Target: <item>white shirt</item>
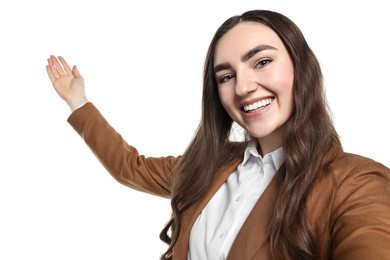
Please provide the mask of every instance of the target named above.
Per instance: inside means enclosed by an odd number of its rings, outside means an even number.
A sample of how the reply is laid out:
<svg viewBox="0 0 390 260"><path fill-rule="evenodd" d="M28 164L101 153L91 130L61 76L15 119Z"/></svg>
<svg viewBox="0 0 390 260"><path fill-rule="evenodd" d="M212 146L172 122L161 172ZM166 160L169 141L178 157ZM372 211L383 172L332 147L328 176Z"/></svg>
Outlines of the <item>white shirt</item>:
<svg viewBox="0 0 390 260"><path fill-rule="evenodd" d="M191 231L189 245L188 260L209 260L226 259L232 245L239 231L258 200L271 181L276 172L284 161L284 155L282 147L262 157L258 153L255 142L250 142L245 151L243 161L220 188L212 198L200 214L194 224Z"/></svg>

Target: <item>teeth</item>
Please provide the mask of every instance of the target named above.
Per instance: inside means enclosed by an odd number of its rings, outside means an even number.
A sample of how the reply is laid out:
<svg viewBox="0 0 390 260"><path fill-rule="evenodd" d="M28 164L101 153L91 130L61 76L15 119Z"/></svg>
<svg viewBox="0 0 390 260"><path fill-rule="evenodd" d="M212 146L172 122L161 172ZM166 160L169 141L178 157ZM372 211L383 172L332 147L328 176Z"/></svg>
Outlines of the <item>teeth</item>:
<svg viewBox="0 0 390 260"><path fill-rule="evenodd" d="M272 102L273 99L269 98L265 99L264 99L260 101L256 102L252 104L247 105L243 107L244 111L246 112L258 109L264 107L268 105Z"/></svg>

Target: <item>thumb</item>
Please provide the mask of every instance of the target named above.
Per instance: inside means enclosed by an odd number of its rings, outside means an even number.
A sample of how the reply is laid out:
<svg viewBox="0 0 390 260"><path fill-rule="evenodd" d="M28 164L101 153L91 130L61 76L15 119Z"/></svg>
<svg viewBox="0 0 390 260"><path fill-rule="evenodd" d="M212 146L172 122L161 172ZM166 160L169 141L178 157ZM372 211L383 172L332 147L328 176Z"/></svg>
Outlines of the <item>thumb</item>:
<svg viewBox="0 0 390 260"><path fill-rule="evenodd" d="M76 78L81 78L82 77L76 65L74 65L72 69L73 76Z"/></svg>

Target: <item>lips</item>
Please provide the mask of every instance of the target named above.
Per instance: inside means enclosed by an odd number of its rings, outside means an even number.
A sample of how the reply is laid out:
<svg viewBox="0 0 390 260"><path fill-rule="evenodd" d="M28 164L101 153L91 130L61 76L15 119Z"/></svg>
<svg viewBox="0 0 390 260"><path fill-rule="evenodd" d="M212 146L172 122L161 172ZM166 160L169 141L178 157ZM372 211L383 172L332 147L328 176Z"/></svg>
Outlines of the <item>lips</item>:
<svg viewBox="0 0 390 260"><path fill-rule="evenodd" d="M242 106L241 109L243 111L246 113L250 113L255 111L258 110L262 109L270 105L274 99L275 98L266 98L247 105Z"/></svg>

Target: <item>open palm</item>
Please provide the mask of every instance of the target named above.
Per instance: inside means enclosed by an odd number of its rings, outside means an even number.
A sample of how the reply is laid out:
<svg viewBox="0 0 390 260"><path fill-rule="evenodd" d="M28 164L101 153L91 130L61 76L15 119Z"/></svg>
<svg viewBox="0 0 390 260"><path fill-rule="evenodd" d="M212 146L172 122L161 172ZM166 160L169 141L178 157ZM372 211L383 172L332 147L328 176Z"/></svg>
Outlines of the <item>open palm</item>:
<svg viewBox="0 0 390 260"><path fill-rule="evenodd" d="M72 111L84 104L88 101L86 97L85 92L84 80L78 70L76 66L70 67L65 60L65 59L60 56L59 55L58 59L54 56L50 56L48 60L48 64L46 67L47 72L50 79L54 88L60 97L67 102L70 107L71 107Z"/></svg>

